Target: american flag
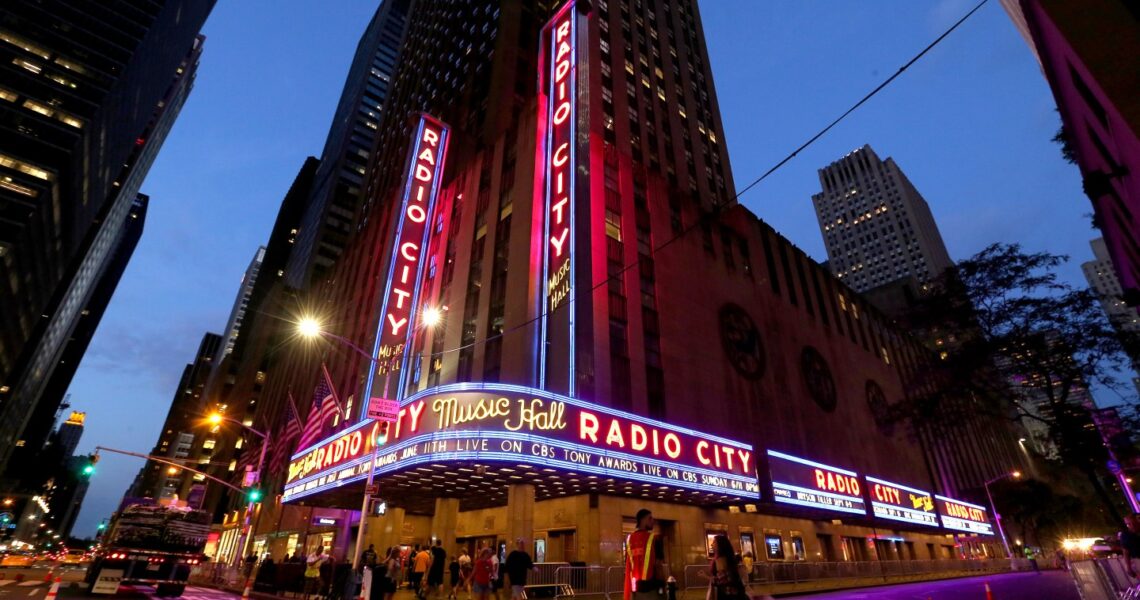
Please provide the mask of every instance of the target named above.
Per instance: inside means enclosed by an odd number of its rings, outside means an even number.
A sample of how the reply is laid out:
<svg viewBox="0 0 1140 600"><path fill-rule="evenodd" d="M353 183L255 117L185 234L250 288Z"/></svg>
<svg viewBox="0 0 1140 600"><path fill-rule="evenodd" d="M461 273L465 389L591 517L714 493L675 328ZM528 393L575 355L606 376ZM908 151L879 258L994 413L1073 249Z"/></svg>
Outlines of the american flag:
<svg viewBox="0 0 1140 600"><path fill-rule="evenodd" d="M324 430L324 426L327 421L340 413L339 405L335 402L330 383L327 376L323 374L315 389L313 399L299 443L297 448L305 448L319 440Z"/></svg>
<svg viewBox="0 0 1140 600"><path fill-rule="evenodd" d="M279 430L273 449L273 457L270 463L270 471L275 473L282 471L291 455L293 447L291 443L301 432L301 426L294 400L292 394L288 391L284 427Z"/></svg>

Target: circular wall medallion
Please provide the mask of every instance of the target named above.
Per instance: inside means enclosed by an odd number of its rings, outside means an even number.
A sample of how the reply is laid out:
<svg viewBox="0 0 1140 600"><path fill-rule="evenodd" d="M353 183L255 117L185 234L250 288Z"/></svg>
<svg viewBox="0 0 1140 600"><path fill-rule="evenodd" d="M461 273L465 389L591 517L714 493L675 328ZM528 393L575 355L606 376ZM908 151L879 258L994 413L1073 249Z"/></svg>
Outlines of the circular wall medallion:
<svg viewBox="0 0 1140 600"><path fill-rule="evenodd" d="M884 434L889 436L893 434L894 430L894 424L891 419L889 406L885 394L880 386L872 380L868 380L865 388L867 404L877 427Z"/></svg>
<svg viewBox="0 0 1140 600"><path fill-rule="evenodd" d="M837 405L837 396L836 387L830 369L822 355L814 347L806 346L801 355L801 369L805 384L813 400L826 412L833 412Z"/></svg>
<svg viewBox="0 0 1140 600"><path fill-rule="evenodd" d="M755 380L761 378L766 367L763 343L757 327L745 309L735 304L725 304L719 311L719 331L723 348L730 363L739 374L749 380Z"/></svg>

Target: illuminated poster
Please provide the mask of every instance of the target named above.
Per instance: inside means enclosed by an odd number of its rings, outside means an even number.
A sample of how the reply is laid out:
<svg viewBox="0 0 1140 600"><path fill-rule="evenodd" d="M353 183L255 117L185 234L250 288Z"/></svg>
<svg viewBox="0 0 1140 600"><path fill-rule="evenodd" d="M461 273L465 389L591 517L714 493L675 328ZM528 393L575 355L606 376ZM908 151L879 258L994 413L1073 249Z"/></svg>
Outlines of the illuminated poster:
<svg viewBox="0 0 1140 600"><path fill-rule="evenodd" d="M930 492L875 478L870 476L866 476L867 489L874 517L936 527L939 523L935 509L934 498Z"/></svg>
<svg viewBox="0 0 1140 600"><path fill-rule="evenodd" d="M368 377L365 398L377 397L397 400L403 393L407 357L404 351L416 322L416 311L430 229L429 225L442 175L449 130L447 126L427 115L421 114L409 155L407 179L403 191L401 209L397 221L373 352L376 362ZM363 418L368 402L362 402L360 412Z"/></svg>
<svg viewBox="0 0 1140 600"><path fill-rule="evenodd" d="M768 455L773 488L773 498L775 502L811 508L865 515L866 509L859 476L855 472L822 464L769 449Z"/></svg>
<svg viewBox="0 0 1140 600"><path fill-rule="evenodd" d="M540 146L543 150L541 201L541 212L544 216L543 233L544 244L540 310L539 387L574 396L574 347L575 205L576 135L577 21L574 0L569 0L543 29L540 40L541 56L539 63Z"/></svg>
<svg viewBox="0 0 1140 600"><path fill-rule="evenodd" d="M985 508L974 504L942 496L937 494L935 497L938 514L944 528L952 530L985 535L993 535L993 526L990 522Z"/></svg>
<svg viewBox="0 0 1140 600"><path fill-rule="evenodd" d="M406 399L377 459L376 474L388 473L427 463L444 463L449 461L525 463L640 482L720 494L739 499L759 499L754 450L750 445L527 387L504 384L454 384L420 392ZM371 448L367 429L375 424L365 421L293 457L285 484L285 500L291 500L366 477Z"/></svg>

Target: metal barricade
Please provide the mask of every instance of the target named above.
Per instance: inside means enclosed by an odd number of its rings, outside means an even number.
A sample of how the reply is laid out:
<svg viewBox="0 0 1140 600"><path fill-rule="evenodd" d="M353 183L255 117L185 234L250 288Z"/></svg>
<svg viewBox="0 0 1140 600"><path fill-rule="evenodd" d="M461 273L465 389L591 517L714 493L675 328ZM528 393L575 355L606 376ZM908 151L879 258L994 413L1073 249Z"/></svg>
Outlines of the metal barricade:
<svg viewBox="0 0 1140 600"><path fill-rule="evenodd" d="M534 564L536 571L529 575L527 581L528 585L553 585L559 582L556 577L558 569L571 566L568 562L545 562Z"/></svg>
<svg viewBox="0 0 1140 600"><path fill-rule="evenodd" d="M594 566L564 566L555 570L555 581L562 586L564 590L569 590L570 594L560 593L557 597L562 597L566 595L583 596L600 596L607 597L611 591L607 577L612 567Z"/></svg>

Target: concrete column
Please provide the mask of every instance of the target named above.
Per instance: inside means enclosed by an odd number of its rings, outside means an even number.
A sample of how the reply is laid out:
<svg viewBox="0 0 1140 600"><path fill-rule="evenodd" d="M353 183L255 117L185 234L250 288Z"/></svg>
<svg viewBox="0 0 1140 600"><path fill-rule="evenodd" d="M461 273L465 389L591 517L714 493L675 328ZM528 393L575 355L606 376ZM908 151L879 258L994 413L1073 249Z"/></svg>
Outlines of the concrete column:
<svg viewBox="0 0 1140 600"><path fill-rule="evenodd" d="M436 498L434 513L432 517L430 533L431 538L440 539L444 549L449 553L454 552L456 540L456 531L458 523L459 498Z"/></svg>
<svg viewBox="0 0 1140 600"><path fill-rule="evenodd" d="M377 554L383 554L387 548L400 544L406 513L405 509L389 506L385 515L377 517L370 517L367 526L365 548L369 543L374 544Z"/></svg>
<svg viewBox="0 0 1140 600"><path fill-rule="evenodd" d="M535 487L531 484L513 484L508 487L508 512L506 532L508 548L513 548L515 540L521 537L525 540L528 552L533 552L534 524L535 498Z"/></svg>

